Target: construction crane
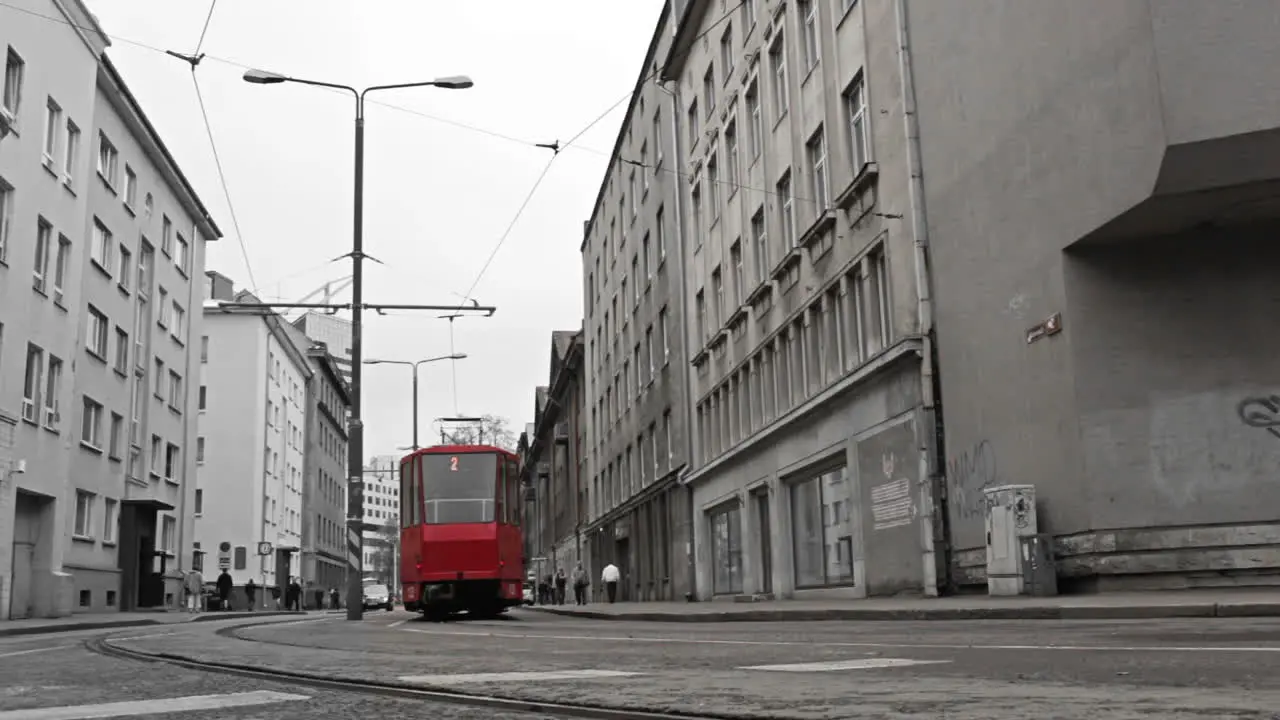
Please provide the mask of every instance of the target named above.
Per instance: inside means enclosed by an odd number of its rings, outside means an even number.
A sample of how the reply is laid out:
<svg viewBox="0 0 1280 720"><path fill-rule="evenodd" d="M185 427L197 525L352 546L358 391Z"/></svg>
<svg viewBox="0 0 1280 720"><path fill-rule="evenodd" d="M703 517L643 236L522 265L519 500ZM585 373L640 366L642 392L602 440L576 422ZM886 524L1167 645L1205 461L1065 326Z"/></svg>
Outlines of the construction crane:
<svg viewBox="0 0 1280 720"><path fill-rule="evenodd" d="M319 295L323 299L320 301L328 305L337 294L352 284L353 280L353 276L349 275L338 279L328 281L305 296L295 301L300 304L310 302ZM293 310L289 310L284 313L286 315Z"/></svg>

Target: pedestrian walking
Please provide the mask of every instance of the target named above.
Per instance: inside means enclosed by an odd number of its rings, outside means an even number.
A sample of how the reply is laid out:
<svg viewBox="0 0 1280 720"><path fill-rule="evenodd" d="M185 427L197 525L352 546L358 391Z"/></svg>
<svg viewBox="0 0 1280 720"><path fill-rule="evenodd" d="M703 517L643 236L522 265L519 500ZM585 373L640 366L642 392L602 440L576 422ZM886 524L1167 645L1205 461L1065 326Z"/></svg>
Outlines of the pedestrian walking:
<svg viewBox="0 0 1280 720"><path fill-rule="evenodd" d="M216 586L219 598L219 605L221 610L225 611L229 611L231 607L230 597L233 589L233 579L226 570L223 569L216 581Z"/></svg>
<svg viewBox="0 0 1280 720"><path fill-rule="evenodd" d="M248 606L248 610L253 611L256 607L256 599L258 586L251 577L247 582L244 587L247 598Z"/></svg>
<svg viewBox="0 0 1280 720"><path fill-rule="evenodd" d="M576 605L583 605L587 604L587 590L589 586L589 577L581 562L578 562L573 574L573 586Z"/></svg>
<svg viewBox="0 0 1280 720"><path fill-rule="evenodd" d="M566 597L566 587L568 578L563 568L558 568L554 579L555 589L555 603L559 605L564 605Z"/></svg>
<svg viewBox="0 0 1280 720"><path fill-rule="evenodd" d="M602 573L602 580L605 585L608 602L612 604L616 602L617 589L620 578L620 571L613 563L607 564Z"/></svg>
<svg viewBox="0 0 1280 720"><path fill-rule="evenodd" d="M193 569L185 576L185 587L187 595L187 611L194 613L204 611L204 582L202 574L197 570Z"/></svg>

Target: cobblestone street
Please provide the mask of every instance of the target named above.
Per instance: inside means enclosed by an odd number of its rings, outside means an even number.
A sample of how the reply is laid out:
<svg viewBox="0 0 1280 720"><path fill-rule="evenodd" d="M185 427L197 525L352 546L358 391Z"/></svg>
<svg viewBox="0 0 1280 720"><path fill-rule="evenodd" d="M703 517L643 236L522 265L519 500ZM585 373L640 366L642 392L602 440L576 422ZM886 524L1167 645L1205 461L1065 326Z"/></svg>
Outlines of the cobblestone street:
<svg viewBox="0 0 1280 720"><path fill-rule="evenodd" d="M273 622L222 632L241 623L216 623L117 633L116 643L130 649L230 664L532 700L746 717L813 718L915 717L988 718L1269 717L1280 704L1280 621L1268 619L1176 619L1133 621L830 622L665 624L583 620L519 611L502 620L427 623L408 613L371 613L359 624L332 617ZM212 674L207 683L224 682Z"/></svg>

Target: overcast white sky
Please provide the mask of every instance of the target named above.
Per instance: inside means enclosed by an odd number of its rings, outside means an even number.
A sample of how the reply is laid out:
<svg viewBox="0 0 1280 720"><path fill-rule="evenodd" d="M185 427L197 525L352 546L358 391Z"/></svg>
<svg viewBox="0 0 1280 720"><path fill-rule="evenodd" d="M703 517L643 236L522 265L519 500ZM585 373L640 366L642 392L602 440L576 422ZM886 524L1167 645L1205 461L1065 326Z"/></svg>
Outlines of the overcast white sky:
<svg viewBox="0 0 1280 720"><path fill-rule="evenodd" d="M351 249L353 103L347 97L300 85L254 86L242 81L244 66L356 86L419 81L456 73L470 75L477 85L469 90L412 89L371 96L448 122L369 104L366 125L365 251L386 264L365 264L366 302L431 304L456 302L467 291L546 163L549 153L527 143L566 141L629 92L638 74L663 0L218 0L201 51L207 54L197 73L260 296L291 302L350 272L350 261L326 262ZM473 294L480 302L500 308L493 318L456 321L455 349L471 356L457 363L458 411L466 416L491 413L507 417L517 433L532 416L534 387L548 381L551 330L579 328L582 313L580 241L623 115L625 102L560 156ZM210 0L85 0L114 41L110 55L225 234L210 246L206 267L230 276L239 288L252 288L199 110L188 64L126 41L189 53L197 46ZM365 366L366 457L411 443L410 370L406 367ZM450 353L448 323L429 312L366 317L365 356L409 360ZM421 442L429 445L436 417L454 414L449 362L422 366ZM488 130L526 142L496 138Z"/></svg>

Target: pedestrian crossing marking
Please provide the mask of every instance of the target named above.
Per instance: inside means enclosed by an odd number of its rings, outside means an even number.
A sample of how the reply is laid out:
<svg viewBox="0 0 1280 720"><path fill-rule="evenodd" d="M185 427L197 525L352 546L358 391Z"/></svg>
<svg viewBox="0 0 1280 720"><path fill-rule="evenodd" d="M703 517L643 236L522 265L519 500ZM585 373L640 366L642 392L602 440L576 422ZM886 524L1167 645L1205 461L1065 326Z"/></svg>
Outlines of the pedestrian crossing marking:
<svg viewBox="0 0 1280 720"><path fill-rule="evenodd" d="M786 664L777 664L739 667L738 670L750 670L784 672L827 672L845 670L857 670L902 667L916 665L949 663L949 660L917 660L898 658L868 658L853 660L817 662Z"/></svg>
<svg viewBox="0 0 1280 720"><path fill-rule="evenodd" d="M626 677L640 675L640 673L631 672L587 669L588 670L569 670L557 671L456 674L447 674L400 676L400 680L406 682L438 685L489 682L513 682L559 680L576 680Z"/></svg>
<svg viewBox="0 0 1280 720"><path fill-rule="evenodd" d="M0 720L82 720L94 718L108 718L244 707L284 702L310 700L309 696L269 691L250 692L216 695L207 695L71 706L36 708L0 711Z"/></svg>

